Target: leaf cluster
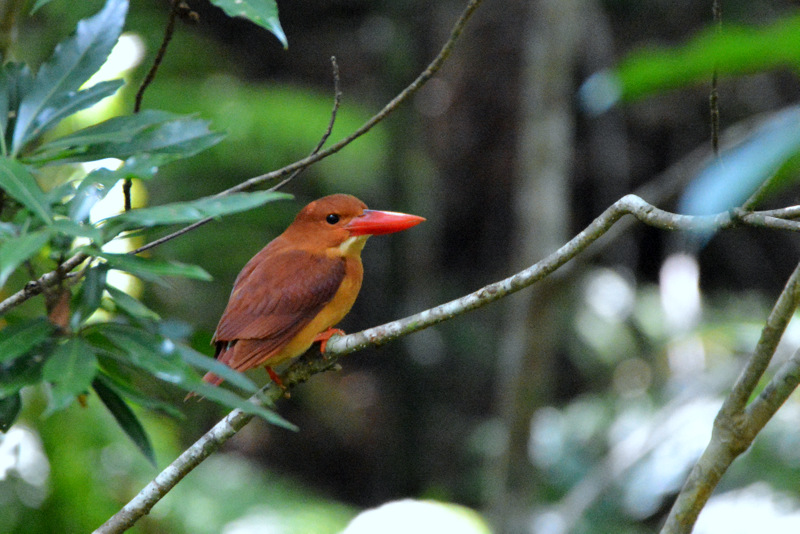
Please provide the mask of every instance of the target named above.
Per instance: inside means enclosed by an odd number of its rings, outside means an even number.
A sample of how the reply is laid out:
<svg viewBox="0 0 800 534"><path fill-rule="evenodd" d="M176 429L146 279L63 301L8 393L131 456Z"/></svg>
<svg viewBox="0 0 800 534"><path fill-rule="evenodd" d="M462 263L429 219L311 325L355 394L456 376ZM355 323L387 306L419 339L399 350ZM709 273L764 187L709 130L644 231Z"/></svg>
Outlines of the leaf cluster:
<svg viewBox="0 0 800 534"><path fill-rule="evenodd" d="M214 372L248 396L259 390L249 379L197 351L165 330L159 317L138 300L109 282L110 270L123 271L146 281L158 282L164 277L185 277L209 281L210 277L201 267L136 255L109 252L106 246L139 231L219 217L257 207L288 195L268 191L225 195L132 210L97 221L92 212L120 180L153 180L161 166L193 155L220 142L225 134L211 130L207 121L192 115L180 115L152 109L116 117L64 134L63 121L119 92L124 80L89 81L108 58L123 29L128 8L128 0L108 0L98 13L79 22L74 33L57 45L49 59L34 72L24 63L6 62L0 69L0 286L10 290L18 278L35 277L39 269L59 273L58 282L46 290L47 315L33 317L8 312L0 325L0 430L6 430L18 418L22 405L20 391L26 386L43 385L50 394L45 416L69 407L87 393L94 392L145 455L153 461L153 452L146 433L131 408L131 403L175 415L177 411L168 404L143 393L142 384L156 379L231 407L237 407L283 426L291 426L271 411L248 401L241 395L203 383L195 369ZM274 1L218 2L229 14L245 16L267 28L285 43ZM77 275L60 271L66 258L85 258ZM40 0L34 6L34 11L49 2Z"/></svg>

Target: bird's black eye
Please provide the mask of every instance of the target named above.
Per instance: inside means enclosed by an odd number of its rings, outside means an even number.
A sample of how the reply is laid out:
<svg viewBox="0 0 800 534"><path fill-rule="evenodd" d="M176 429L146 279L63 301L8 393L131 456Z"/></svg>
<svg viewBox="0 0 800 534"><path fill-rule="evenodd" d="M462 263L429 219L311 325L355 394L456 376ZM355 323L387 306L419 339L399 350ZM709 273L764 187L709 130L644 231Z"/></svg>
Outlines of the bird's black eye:
<svg viewBox="0 0 800 534"><path fill-rule="evenodd" d="M330 213L332 214L328 214L326 218L326 222L332 225L333 225L339 222L340 218L338 214Z"/></svg>

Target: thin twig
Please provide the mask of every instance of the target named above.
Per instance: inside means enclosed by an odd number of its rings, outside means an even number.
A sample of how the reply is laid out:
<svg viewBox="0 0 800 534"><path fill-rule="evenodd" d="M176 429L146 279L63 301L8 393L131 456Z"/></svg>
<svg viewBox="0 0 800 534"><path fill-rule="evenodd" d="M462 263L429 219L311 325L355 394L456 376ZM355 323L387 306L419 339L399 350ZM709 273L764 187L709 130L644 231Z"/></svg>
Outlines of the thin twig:
<svg viewBox="0 0 800 534"><path fill-rule="evenodd" d="M715 65L712 75L711 88L709 100L710 104L711 140L713 156L718 159L720 152L720 116L719 103L718 80L718 69ZM712 11L717 33L721 33L722 23L722 12L720 0L713 0L712 5Z"/></svg>
<svg viewBox="0 0 800 534"><path fill-rule="evenodd" d="M72 270L86 260L90 256L84 253L78 253L67 260L56 269L43 275L39 279L29 281L22 289L7 298L0 303L0 315L31 298L42 293L47 288L58 283L60 277L59 272L66 273Z"/></svg>
<svg viewBox="0 0 800 534"><path fill-rule="evenodd" d="M132 206L131 196L132 182L131 178L124 178L122 189L124 201L124 211L127 212L131 210Z"/></svg>
<svg viewBox="0 0 800 534"><path fill-rule="evenodd" d="M333 129L337 113L341 103L341 98L342 94L340 88L339 67L335 56L331 56L332 69L334 84L334 103L329 122L326 130L318 144L309 156L313 156L319 152L327 141L331 134ZM270 191L278 190L299 175L306 167L296 170L286 178L277 184L269 188Z"/></svg>
<svg viewBox="0 0 800 534"><path fill-rule="evenodd" d="M180 0L173 0L167 22L164 35L160 46L155 56L152 64L140 86L135 96L133 113L138 113L141 109L143 97L146 90L153 81L164 58L167 48L173 37L175 28L176 21L181 11L188 7Z"/></svg>
<svg viewBox="0 0 800 534"><path fill-rule="evenodd" d="M174 232L150 242L130 252L130 254L136 255L156 247L166 242L190 232L214 220L214 217L207 217L192 224Z"/></svg>
<svg viewBox="0 0 800 534"><path fill-rule="evenodd" d="M736 227L741 224L749 225L754 222L749 213L741 220L726 213L710 216L690 216L671 213L655 207L637 196L628 194L607 209L579 234L551 255L532 266L506 279L487 286L473 293L406 318L343 337L332 336L327 344L328 353L342 355L373 345L379 345L393 340L400 336L426 328L465 312L485 305L522 289L544 278L576 256L608 231L623 216L632 215L641 222L653 227L670 231L706 232ZM772 226L771 221L754 221L759 225ZM800 232L800 224L792 222L794 231Z"/></svg>
<svg viewBox="0 0 800 534"><path fill-rule="evenodd" d="M244 191L264 182L279 179L293 172L298 169L302 169L339 151L356 139L366 133L383 120L403 103L419 90L441 67L452 51L467 22L483 0L470 0L468 4L455 24L447 41L439 53L422 73L410 84L364 124L349 136L312 156L302 159L275 171L254 177L223 192L219 195Z"/></svg>
<svg viewBox="0 0 800 534"><path fill-rule="evenodd" d="M622 199L638 199L646 205L653 215L652 220L642 214L637 214L637 218L646 223L667 230L712 231L743 226L800 232L800 222L792 220L800 216L800 206L794 206L761 212L749 212L741 210L735 210L711 216L689 216L669 213L658 209L633 195L629 195ZM0 315L31 298L42 293L43 288L55 284L57 277L54 271L44 275L37 280L28 282L24 288L0 303ZM143 246L131 253L139 253L196 228L212 219L203 219L186 228ZM63 263L64 273L69 272L90 256L80 253Z"/></svg>

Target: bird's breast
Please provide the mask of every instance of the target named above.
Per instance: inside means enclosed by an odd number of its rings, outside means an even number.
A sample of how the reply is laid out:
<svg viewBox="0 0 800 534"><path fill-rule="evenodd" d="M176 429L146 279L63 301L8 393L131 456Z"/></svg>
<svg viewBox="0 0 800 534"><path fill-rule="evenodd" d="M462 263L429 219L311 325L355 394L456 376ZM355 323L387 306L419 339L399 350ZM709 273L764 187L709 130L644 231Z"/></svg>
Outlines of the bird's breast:
<svg viewBox="0 0 800 534"><path fill-rule="evenodd" d="M360 257L345 257L345 275L335 295L306 326L282 349L269 359L271 364L276 364L304 353L312 345L316 335L338 324L351 309L359 293L363 278L363 269Z"/></svg>

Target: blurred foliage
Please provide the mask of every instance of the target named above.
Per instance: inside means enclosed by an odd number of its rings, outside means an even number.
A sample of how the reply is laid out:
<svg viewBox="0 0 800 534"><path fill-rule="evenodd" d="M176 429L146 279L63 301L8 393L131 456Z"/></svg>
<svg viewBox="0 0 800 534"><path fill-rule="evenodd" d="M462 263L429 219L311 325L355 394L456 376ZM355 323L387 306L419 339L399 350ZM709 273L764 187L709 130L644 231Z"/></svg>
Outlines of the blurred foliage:
<svg viewBox="0 0 800 534"><path fill-rule="evenodd" d="M3 497L0 507L0 531L8 533L52 532L55 524L65 532L90 532L119 509L120 503L146 485L154 474L153 468L142 455L128 445L100 402L94 396L87 398L87 409L74 406L56 416L41 420L38 415L48 402L40 391L29 390L25 397L26 411L22 420L36 421L36 430L25 424L16 426L6 438L13 441L20 436L26 453L0 471L0 493ZM130 532L159 532L205 534L219 533L228 522L249 520L281 526L283 532L338 532L355 513L347 506L322 498L290 481L258 470L251 461L232 453L220 453L207 461L186 480L192 483L181 484ZM186 422L138 409L137 416L141 418L153 440L155 453L161 465L183 451L179 427ZM32 454L42 455L32 464L26 456ZM43 477L36 471L46 470Z"/></svg>
<svg viewBox="0 0 800 534"><path fill-rule="evenodd" d="M754 28L728 24L708 28L683 45L669 48L648 47L634 51L614 68L597 74L588 80L581 90L584 106L593 111L604 111L618 102L628 102L692 84L707 83L715 71L722 75L740 75L783 67L800 69L800 45L797 36L800 31L800 15L792 14L761 28Z"/></svg>
<svg viewBox="0 0 800 534"><path fill-rule="evenodd" d="M761 187L765 191L758 197L762 202L767 195L773 195L794 184L798 176L798 156L800 152L800 107L790 107L775 113L761 124L738 145L726 151L722 159L711 164L698 175L686 189L679 205L682 212L695 215L709 215L722 212L742 205ZM757 206L755 201L750 207Z"/></svg>
<svg viewBox="0 0 800 534"><path fill-rule="evenodd" d="M792 14L762 28L750 28L730 24L708 28L685 44L670 48L648 48L632 52L615 67L592 75L580 89L581 100L587 110L594 113L604 112L614 105L633 101L671 90L708 81L715 74L722 76L740 75L784 67L797 71L800 67L800 15ZM764 192L773 194L797 181L797 157L800 152L800 116L793 106L764 120L762 124L698 176L685 191L680 206L682 212L695 215L711 215L739 206L762 186L771 185Z"/></svg>
<svg viewBox="0 0 800 534"><path fill-rule="evenodd" d="M586 392L562 406L542 407L533 417L529 458L538 469L543 500L550 503L537 512L533 525L537 532L651 532L679 489L709 439L714 417L738 372L737 354L748 354L757 341L770 304L757 295L727 294L704 300L701 313L681 327L664 308L658 286L636 286L624 274L599 268L585 274L574 321L575 341L569 356L582 376L591 377L592 385ZM800 403L793 399L725 478L719 490L725 492L756 480L768 480L778 490L788 490L800 472L800 465L792 448L796 442L793 417L800 408ZM794 322L775 357L778 362L789 356L800 341L800 323ZM719 533L733 528L735 520L718 523ZM777 521L779 516L764 516L764 522ZM690 290L683 287L674 298ZM689 306L682 313L694 315Z"/></svg>

